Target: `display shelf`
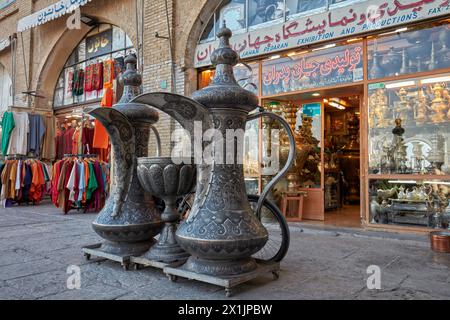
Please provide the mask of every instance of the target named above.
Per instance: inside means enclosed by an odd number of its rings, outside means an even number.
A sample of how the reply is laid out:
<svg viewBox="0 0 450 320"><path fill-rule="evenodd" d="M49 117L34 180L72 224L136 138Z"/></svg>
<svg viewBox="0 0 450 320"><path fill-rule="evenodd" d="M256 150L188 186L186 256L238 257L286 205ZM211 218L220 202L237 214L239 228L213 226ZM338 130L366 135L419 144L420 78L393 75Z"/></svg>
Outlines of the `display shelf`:
<svg viewBox="0 0 450 320"><path fill-rule="evenodd" d="M425 174L422 175L418 174L369 174L368 177L369 180L400 180L398 181L405 180L449 180L450 182L450 175L439 175L429 174L431 175Z"/></svg>

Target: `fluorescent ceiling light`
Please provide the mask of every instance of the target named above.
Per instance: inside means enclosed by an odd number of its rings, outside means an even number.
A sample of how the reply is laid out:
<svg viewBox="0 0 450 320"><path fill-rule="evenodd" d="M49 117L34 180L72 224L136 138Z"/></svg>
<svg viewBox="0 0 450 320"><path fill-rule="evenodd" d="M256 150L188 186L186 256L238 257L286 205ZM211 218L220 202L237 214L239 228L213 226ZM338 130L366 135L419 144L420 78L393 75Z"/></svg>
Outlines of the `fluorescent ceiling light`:
<svg viewBox="0 0 450 320"><path fill-rule="evenodd" d="M388 89L403 87L414 86L416 84L415 81L406 81L404 82L400 82L387 84L385 87Z"/></svg>
<svg viewBox="0 0 450 320"><path fill-rule="evenodd" d="M418 182L414 180L389 180L388 183L392 183L392 184L396 183L401 184L415 184Z"/></svg>
<svg viewBox="0 0 450 320"><path fill-rule="evenodd" d="M408 30L408 27L403 27L405 28L400 28L394 31L397 33L404 32Z"/></svg>
<svg viewBox="0 0 450 320"><path fill-rule="evenodd" d="M303 50L305 51L296 51L288 53L287 56L291 57L294 56L305 54L309 52L308 50Z"/></svg>
<svg viewBox="0 0 450 320"><path fill-rule="evenodd" d="M322 94L315 92L317 93L313 93L312 96L317 97L318 97Z"/></svg>
<svg viewBox="0 0 450 320"><path fill-rule="evenodd" d="M269 60L279 59L281 56L279 55L273 55L269 57Z"/></svg>
<svg viewBox="0 0 450 320"><path fill-rule="evenodd" d="M361 38L354 38L347 40L347 43L356 42L356 41L360 41L363 39Z"/></svg>
<svg viewBox="0 0 450 320"><path fill-rule="evenodd" d="M346 108L343 106L337 103L333 102L329 102L329 105L336 108L341 110L345 110Z"/></svg>
<svg viewBox="0 0 450 320"><path fill-rule="evenodd" d="M449 82L450 80L450 76L444 76L446 77L441 77L425 79L421 80L421 84L430 84L440 82Z"/></svg>
<svg viewBox="0 0 450 320"><path fill-rule="evenodd" d="M319 48L314 49L311 51L317 51L326 49L335 47L336 46L335 42L334 44L329 44Z"/></svg>

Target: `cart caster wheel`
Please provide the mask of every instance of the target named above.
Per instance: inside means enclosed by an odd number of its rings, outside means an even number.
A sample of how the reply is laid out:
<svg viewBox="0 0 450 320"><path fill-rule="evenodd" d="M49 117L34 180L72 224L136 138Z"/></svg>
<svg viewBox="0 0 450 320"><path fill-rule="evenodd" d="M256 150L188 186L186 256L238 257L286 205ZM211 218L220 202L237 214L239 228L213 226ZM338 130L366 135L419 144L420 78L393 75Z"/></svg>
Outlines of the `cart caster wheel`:
<svg viewBox="0 0 450 320"><path fill-rule="evenodd" d="M279 271L272 271L272 275L274 280L278 280L279 278Z"/></svg>
<svg viewBox="0 0 450 320"><path fill-rule="evenodd" d="M85 254L86 261L87 259L89 261L91 259L91 255L86 253Z"/></svg>
<svg viewBox="0 0 450 320"><path fill-rule="evenodd" d="M225 296L228 298L230 298L233 294L232 290L228 288L226 288L225 291Z"/></svg>
<svg viewBox="0 0 450 320"><path fill-rule="evenodd" d="M129 263L124 263L122 266L125 271L127 271L131 268L130 267Z"/></svg>
<svg viewBox="0 0 450 320"><path fill-rule="evenodd" d="M136 271L140 270L140 268L139 264L134 264L133 267L134 270Z"/></svg>
<svg viewBox="0 0 450 320"><path fill-rule="evenodd" d="M177 282L178 278L177 276L173 275L168 275L169 280L172 282Z"/></svg>

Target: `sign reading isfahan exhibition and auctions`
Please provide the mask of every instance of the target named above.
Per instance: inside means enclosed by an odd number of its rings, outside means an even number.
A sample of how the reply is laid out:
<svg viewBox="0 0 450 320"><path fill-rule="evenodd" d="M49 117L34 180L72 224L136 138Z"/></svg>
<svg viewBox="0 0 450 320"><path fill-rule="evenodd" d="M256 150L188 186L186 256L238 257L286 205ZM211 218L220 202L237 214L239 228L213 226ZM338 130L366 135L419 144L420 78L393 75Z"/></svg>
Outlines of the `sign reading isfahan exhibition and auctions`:
<svg viewBox="0 0 450 320"><path fill-rule="evenodd" d="M373 0L339 8L306 17L299 18L295 20L245 33L234 35L231 40L232 47L243 59L308 45L329 40L343 38L365 33L380 29L393 27L447 14L450 14L450 0ZM199 44L196 49L195 62L196 67L207 66L211 64L210 55L218 45L218 41Z"/></svg>

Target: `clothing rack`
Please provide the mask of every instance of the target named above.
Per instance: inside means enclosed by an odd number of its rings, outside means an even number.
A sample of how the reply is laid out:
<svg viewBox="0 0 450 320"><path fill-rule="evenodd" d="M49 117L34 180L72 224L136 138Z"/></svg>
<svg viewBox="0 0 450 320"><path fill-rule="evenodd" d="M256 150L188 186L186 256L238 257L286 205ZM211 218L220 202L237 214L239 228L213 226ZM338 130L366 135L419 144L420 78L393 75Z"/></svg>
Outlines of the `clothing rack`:
<svg viewBox="0 0 450 320"><path fill-rule="evenodd" d="M4 157L8 160L40 160L36 157L30 157L25 155L21 155L15 154L17 155L7 155Z"/></svg>
<svg viewBox="0 0 450 320"><path fill-rule="evenodd" d="M96 154L64 154L64 158L78 157L81 158L95 158L99 156Z"/></svg>

